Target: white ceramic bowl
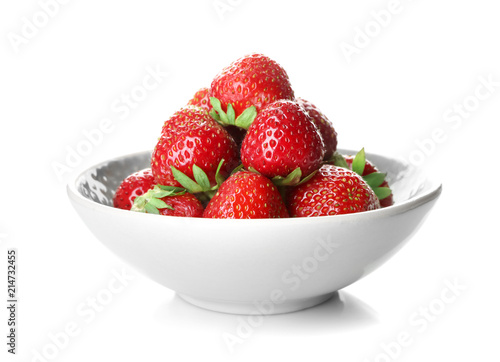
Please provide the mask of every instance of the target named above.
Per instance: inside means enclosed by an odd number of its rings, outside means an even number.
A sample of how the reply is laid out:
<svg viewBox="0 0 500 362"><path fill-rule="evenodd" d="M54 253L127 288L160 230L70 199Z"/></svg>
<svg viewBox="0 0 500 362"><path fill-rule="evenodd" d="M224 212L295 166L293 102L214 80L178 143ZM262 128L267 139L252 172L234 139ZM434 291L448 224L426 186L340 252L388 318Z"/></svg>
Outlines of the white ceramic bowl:
<svg viewBox="0 0 500 362"><path fill-rule="evenodd" d="M122 180L131 173L149 166L151 152L141 152L104 162L88 169L68 184L69 198L83 221L103 244L135 268L157 282L175 291L184 299L198 306L217 311L240 314L271 314L291 312L316 305L330 298L336 291L353 283L373 271L397 252L419 228L441 193L441 185L427 178L418 170L397 160L369 153L366 157L380 169L388 173L388 179L393 190L395 204L388 208L354 214L307 218L242 220L185 218L138 213L112 208L113 193ZM344 154L354 154L354 151L340 150Z"/></svg>

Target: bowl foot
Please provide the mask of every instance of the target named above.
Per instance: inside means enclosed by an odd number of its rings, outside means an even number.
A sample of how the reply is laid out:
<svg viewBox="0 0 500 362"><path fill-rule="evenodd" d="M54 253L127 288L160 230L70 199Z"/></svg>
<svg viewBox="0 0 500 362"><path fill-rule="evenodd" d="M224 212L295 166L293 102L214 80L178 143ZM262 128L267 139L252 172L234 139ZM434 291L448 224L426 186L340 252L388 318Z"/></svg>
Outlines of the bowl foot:
<svg viewBox="0 0 500 362"><path fill-rule="evenodd" d="M189 303L202 308L210 310L224 313L246 315L270 315L288 313L298 311L318 305L328 300L339 293L337 291L323 295L309 298L289 300L285 300L278 304L271 301L239 302L235 302L209 299L194 297L178 293L178 296Z"/></svg>

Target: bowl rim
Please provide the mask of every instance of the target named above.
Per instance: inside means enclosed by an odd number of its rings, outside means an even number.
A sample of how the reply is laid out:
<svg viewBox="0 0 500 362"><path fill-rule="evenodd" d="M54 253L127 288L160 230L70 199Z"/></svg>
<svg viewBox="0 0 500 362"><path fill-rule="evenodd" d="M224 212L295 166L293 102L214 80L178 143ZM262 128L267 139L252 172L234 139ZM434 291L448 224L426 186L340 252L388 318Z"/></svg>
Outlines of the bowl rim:
<svg viewBox="0 0 500 362"><path fill-rule="evenodd" d="M219 219L169 216L133 212L101 204L86 198L78 192L77 183L83 175L94 169L101 167L110 162L117 161L136 156L153 152L150 150L144 150L111 158L95 164L72 176L67 183L66 188L67 194L71 201L76 203L83 207L104 213L121 213L124 217L127 215L135 217L156 217L165 222L167 217L173 221L179 221L179 219L188 219L196 223L216 223L220 224L229 223L239 224L254 223L267 223L272 222L284 226L288 223L335 222L348 222L381 218L384 218L404 213L428 203L438 198L442 191L442 183L430 178L424 172L424 180L431 185L426 190L413 197L384 208L356 213L315 217L266 218L256 219ZM377 153L366 153L368 159L372 156L395 160L407 166L417 168L400 159ZM357 152L349 149L339 149L341 152L350 153Z"/></svg>

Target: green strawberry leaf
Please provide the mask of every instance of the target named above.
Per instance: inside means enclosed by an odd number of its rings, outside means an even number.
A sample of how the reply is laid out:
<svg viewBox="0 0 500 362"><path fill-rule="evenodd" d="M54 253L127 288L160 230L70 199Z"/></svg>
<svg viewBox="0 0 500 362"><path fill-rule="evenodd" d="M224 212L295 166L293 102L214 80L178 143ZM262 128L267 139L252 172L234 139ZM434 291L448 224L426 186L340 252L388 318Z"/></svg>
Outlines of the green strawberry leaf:
<svg viewBox="0 0 500 362"><path fill-rule="evenodd" d="M160 214L159 209L149 203L148 202L145 206L145 212L153 214Z"/></svg>
<svg viewBox="0 0 500 362"><path fill-rule="evenodd" d="M326 162L332 163L336 166L341 167L348 169L349 169L349 167L343 155L336 151L333 155L331 159L328 161Z"/></svg>
<svg viewBox="0 0 500 362"><path fill-rule="evenodd" d="M366 162L366 158L364 148L362 148L356 155L353 160L352 165L352 170L361 176L363 174Z"/></svg>
<svg viewBox="0 0 500 362"><path fill-rule="evenodd" d="M292 186L297 185L300 181L302 174L300 167L297 167L285 177L280 176L276 176L272 178L272 182L277 186Z"/></svg>
<svg viewBox="0 0 500 362"><path fill-rule="evenodd" d="M227 125L233 125L235 124L234 115L234 109L231 108L233 107L228 105L228 109L229 115L225 112L222 110L222 106L220 101L216 98L214 97L210 97L210 102L213 108L218 115L219 119L213 118L217 121L222 125L226 126ZM232 120L228 117L232 114ZM232 113L231 110L230 109L232 109Z"/></svg>
<svg viewBox="0 0 500 362"><path fill-rule="evenodd" d="M161 189L165 191L170 191L177 194L184 193L186 192L186 189L181 187L172 186L162 185L154 185Z"/></svg>
<svg viewBox="0 0 500 362"><path fill-rule="evenodd" d="M166 208L167 208L170 206L171 209L171 206L166 204L164 201L158 198L151 198L149 201L148 205L151 205L157 208L157 209Z"/></svg>
<svg viewBox="0 0 500 362"><path fill-rule="evenodd" d="M219 123L221 122L221 119L218 113L212 108L209 113L210 116Z"/></svg>
<svg viewBox="0 0 500 362"><path fill-rule="evenodd" d="M193 165L193 176L195 180L193 180L182 172L178 170L173 166L171 166L172 172L175 179L189 192L196 195L202 202L209 201L226 178L219 173L225 161L223 158L218 165L215 176L216 185L212 186L206 173L197 165Z"/></svg>
<svg viewBox="0 0 500 362"><path fill-rule="evenodd" d="M206 191L210 189L211 188L210 183L210 182L207 175L201 168L196 165L193 165L193 175L197 184L201 187L202 191Z"/></svg>
<svg viewBox="0 0 500 362"><path fill-rule="evenodd" d="M259 172L254 168L250 166L249 168L248 166L248 171L258 174L260 174L260 172Z"/></svg>
<svg viewBox="0 0 500 362"><path fill-rule="evenodd" d="M384 182L386 175L386 174L378 172L374 172L372 173L362 177L366 182L372 189L376 187L378 187Z"/></svg>
<svg viewBox="0 0 500 362"><path fill-rule="evenodd" d="M306 182L312 178L318 171L319 170L316 170L312 172L301 180L297 185L300 185Z"/></svg>
<svg viewBox="0 0 500 362"><path fill-rule="evenodd" d="M176 181L177 181L186 189L191 193L198 193L203 191L202 187L186 175L180 171L178 170L173 166L171 166L171 169L174 177Z"/></svg>
<svg viewBox="0 0 500 362"><path fill-rule="evenodd" d="M241 128L248 130L248 129L254 120L257 115L257 111L255 106L251 106L247 108L238 116L238 117L235 121L235 125Z"/></svg>
<svg viewBox="0 0 500 362"><path fill-rule="evenodd" d="M378 198L380 199L378 200L382 200L391 195L392 193L391 189L388 187L374 187L373 190Z"/></svg>
<svg viewBox="0 0 500 362"><path fill-rule="evenodd" d="M231 125L235 125L235 112L233 107L232 104L228 103L227 108L227 115L228 123Z"/></svg>
<svg viewBox="0 0 500 362"><path fill-rule="evenodd" d="M168 196L169 196L173 193L170 191L165 191L162 190L155 192L153 196L156 198L162 198Z"/></svg>

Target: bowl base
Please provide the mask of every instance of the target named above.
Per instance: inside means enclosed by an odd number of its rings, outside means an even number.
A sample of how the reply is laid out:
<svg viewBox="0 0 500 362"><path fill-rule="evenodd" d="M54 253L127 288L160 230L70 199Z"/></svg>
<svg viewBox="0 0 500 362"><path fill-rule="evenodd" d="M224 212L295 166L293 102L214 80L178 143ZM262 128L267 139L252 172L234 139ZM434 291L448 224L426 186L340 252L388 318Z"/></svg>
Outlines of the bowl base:
<svg viewBox="0 0 500 362"><path fill-rule="evenodd" d="M301 299L290 300L286 300L278 304L271 301L239 302L224 301L194 297L183 294L177 293L178 296L187 302L201 308L224 313L244 315L270 315L294 312L313 307L327 301L334 296L339 294L337 292L333 292L324 295Z"/></svg>

